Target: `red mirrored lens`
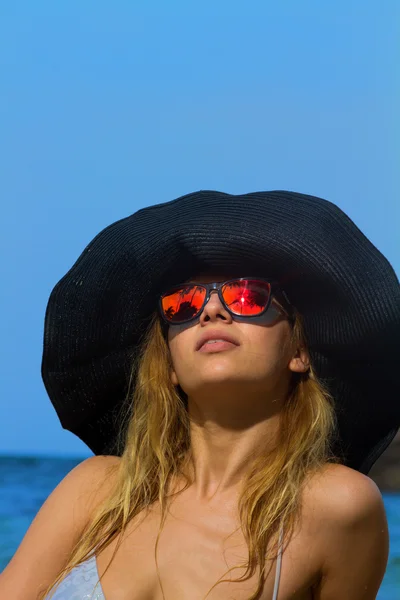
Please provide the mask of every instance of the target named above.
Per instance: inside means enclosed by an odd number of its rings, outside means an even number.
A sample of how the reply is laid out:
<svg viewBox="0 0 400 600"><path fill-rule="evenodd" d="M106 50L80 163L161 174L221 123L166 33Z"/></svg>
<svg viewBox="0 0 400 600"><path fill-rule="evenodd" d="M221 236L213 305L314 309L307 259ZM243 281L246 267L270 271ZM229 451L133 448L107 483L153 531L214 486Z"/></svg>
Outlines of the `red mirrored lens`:
<svg viewBox="0 0 400 600"><path fill-rule="evenodd" d="M168 294L162 297L162 307L166 318L171 322L182 322L196 317L203 305L206 294L206 289L199 286L190 285L172 291Z"/></svg>
<svg viewBox="0 0 400 600"><path fill-rule="evenodd" d="M269 283L257 280L237 280L228 283L222 287L222 295L227 306L232 312L238 315L249 316L258 314L264 310L269 300L271 287Z"/></svg>
<svg viewBox="0 0 400 600"><path fill-rule="evenodd" d="M268 282L257 280L234 280L224 285L221 290L224 301L229 309L235 314L245 316L253 316L261 313L266 307L270 297L271 287ZM165 317L172 323L176 323L183 322L196 317L199 313L204 303L206 295L206 290L203 286L187 285L189 286L174 289L169 293L163 296L161 302Z"/></svg>

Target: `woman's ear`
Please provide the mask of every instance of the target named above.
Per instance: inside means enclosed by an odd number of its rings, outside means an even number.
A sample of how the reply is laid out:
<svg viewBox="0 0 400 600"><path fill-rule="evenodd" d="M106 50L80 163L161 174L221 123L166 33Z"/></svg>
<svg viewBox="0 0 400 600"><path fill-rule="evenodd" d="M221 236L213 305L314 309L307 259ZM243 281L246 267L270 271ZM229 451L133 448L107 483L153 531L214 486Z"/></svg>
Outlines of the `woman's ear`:
<svg viewBox="0 0 400 600"><path fill-rule="evenodd" d="M296 352L289 364L289 369L294 372L298 372L303 373L309 370L310 366L310 360L309 355L305 348L301 346Z"/></svg>
<svg viewBox="0 0 400 600"><path fill-rule="evenodd" d="M176 374L174 370L172 370L171 373L171 380L173 385L176 386L179 384Z"/></svg>

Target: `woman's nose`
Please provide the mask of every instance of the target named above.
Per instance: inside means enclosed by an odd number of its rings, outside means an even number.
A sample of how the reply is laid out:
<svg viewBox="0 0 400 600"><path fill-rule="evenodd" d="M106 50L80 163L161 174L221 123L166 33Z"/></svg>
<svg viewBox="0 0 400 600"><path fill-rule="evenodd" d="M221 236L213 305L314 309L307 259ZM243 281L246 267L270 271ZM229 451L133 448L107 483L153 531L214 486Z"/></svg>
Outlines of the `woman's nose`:
<svg viewBox="0 0 400 600"><path fill-rule="evenodd" d="M220 300L217 290L212 290L210 293L210 297L206 303L202 312L201 319L205 319L206 317L213 318L219 315L223 316L225 318L230 318L230 314ZM215 293L213 298L212 294Z"/></svg>

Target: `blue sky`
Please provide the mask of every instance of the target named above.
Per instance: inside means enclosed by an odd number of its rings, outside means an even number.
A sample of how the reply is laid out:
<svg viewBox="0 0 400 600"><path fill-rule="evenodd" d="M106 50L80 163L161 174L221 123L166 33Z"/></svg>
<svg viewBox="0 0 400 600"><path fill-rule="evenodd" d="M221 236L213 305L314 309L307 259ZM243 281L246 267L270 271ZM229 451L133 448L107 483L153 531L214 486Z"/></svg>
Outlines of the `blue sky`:
<svg viewBox="0 0 400 600"><path fill-rule="evenodd" d="M44 313L51 289L73 263L90 240L105 226L147 205L167 201L197 189L213 189L234 193L274 189L287 189L321 196L340 205L400 273L399 198L400 123L396 113L400 104L399 34L400 4L396 1L313 1L205 2L63 1L21 1L0 6L0 176L2 216L0 313L1 317L0 452L90 456L90 450L71 433L63 430L45 391L40 374Z"/></svg>

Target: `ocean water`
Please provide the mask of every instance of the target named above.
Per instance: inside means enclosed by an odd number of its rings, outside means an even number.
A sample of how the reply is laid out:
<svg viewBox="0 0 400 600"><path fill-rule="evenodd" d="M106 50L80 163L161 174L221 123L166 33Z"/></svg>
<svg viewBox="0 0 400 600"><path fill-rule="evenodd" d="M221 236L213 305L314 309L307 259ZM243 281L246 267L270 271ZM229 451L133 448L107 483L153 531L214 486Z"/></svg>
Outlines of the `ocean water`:
<svg viewBox="0 0 400 600"><path fill-rule="evenodd" d="M4 569L16 550L38 510L51 492L70 470L84 459L0 456L0 572ZM387 570L378 595L377 600L395 600L400 597L400 494L383 494L384 501L389 523L390 537L390 554Z"/></svg>

